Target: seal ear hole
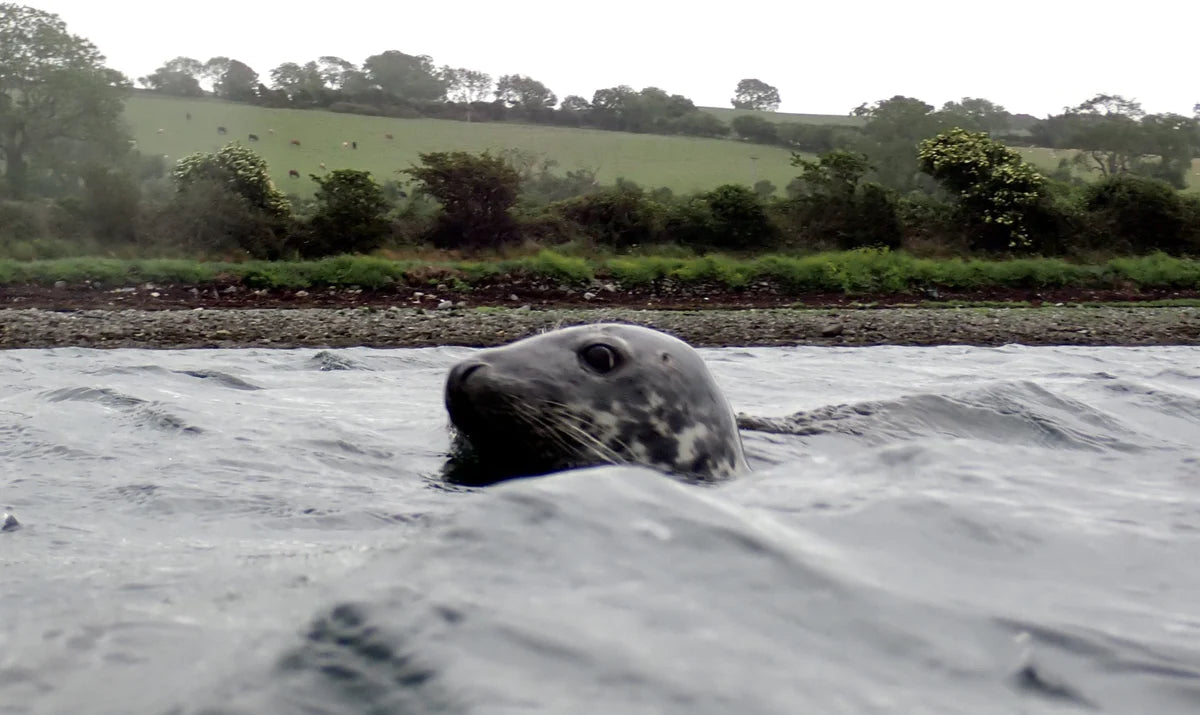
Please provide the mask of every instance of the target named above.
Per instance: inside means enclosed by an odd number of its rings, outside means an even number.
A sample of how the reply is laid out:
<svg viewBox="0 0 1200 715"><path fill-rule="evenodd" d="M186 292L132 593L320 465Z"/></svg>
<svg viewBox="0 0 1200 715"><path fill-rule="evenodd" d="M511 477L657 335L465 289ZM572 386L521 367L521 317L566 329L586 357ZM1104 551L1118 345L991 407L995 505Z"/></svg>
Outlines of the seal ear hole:
<svg viewBox="0 0 1200 715"><path fill-rule="evenodd" d="M583 348L579 354L583 362L600 374L606 374L616 369L621 363L621 357L617 350L607 344L599 343L594 343Z"/></svg>
<svg viewBox="0 0 1200 715"><path fill-rule="evenodd" d="M670 356L669 354L665 352L661 354L661 358L664 363L669 362L670 360Z"/></svg>

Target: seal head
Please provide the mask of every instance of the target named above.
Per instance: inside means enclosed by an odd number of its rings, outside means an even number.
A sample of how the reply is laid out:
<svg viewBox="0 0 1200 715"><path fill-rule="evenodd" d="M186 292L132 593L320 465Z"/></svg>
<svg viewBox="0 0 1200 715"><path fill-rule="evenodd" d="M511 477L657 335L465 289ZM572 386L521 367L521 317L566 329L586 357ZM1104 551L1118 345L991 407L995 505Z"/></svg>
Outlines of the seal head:
<svg viewBox="0 0 1200 715"><path fill-rule="evenodd" d="M446 382L446 407L455 430L460 465L464 451L477 461L470 477L457 478L451 469L450 481L477 483L603 464L640 464L700 481L727 478L747 468L734 412L697 352L683 341L649 328L619 324L594 324L556 330L485 351L453 367Z"/></svg>

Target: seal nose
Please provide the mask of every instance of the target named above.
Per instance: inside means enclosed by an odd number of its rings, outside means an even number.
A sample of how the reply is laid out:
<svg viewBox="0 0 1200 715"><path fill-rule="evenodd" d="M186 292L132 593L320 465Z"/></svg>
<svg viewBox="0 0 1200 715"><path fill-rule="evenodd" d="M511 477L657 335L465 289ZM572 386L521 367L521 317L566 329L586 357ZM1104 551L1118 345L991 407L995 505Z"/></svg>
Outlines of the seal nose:
<svg viewBox="0 0 1200 715"><path fill-rule="evenodd" d="M461 392L465 385L466 380L474 373L481 368L484 367L484 363L473 361L465 361L459 363L452 368L448 376L446 386L448 396L450 395Z"/></svg>

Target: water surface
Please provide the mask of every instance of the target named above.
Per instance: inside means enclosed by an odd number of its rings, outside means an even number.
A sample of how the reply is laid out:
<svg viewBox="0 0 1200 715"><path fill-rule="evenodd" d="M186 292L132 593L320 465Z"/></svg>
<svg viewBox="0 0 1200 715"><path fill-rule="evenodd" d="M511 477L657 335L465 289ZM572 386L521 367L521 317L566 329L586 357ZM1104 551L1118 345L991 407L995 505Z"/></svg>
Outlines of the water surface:
<svg viewBox="0 0 1200 715"><path fill-rule="evenodd" d="M701 350L737 408L767 430L743 433L754 473L717 487L695 488L644 470L605 468L513 482L484 490L450 489L436 478L449 442L440 390L447 368L471 350L19 350L0 353L0 504L22 522L0 539L0 713L254 712L710 713L873 712L1198 712L1200 699L1200 348L818 348Z"/></svg>

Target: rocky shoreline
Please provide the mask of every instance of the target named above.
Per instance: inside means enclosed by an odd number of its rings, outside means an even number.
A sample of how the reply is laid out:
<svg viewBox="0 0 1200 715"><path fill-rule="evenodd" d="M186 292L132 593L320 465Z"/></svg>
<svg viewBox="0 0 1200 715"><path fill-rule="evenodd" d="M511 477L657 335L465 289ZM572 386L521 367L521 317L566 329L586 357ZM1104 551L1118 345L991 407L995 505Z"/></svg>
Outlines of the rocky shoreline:
<svg viewBox="0 0 1200 715"><path fill-rule="evenodd" d="M556 327L590 322L613 321L645 325L669 332L697 346L755 346L810 345L841 346L958 344L992 346L1014 343L1042 345L1200 345L1200 307L1082 307L1044 305L1040 307L892 308L776 308L669 310L621 308L460 308L440 310L410 307L293 308L85 309L8 308L0 310L0 348L87 347L91 348L382 347L418 347L442 345L485 346L500 344Z"/></svg>

